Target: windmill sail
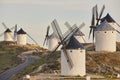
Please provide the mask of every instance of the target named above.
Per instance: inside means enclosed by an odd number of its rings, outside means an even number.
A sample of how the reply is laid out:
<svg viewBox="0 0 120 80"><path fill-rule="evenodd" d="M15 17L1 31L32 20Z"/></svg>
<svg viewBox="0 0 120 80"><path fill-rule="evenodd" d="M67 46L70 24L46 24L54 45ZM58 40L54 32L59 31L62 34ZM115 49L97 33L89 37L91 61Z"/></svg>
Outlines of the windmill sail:
<svg viewBox="0 0 120 80"><path fill-rule="evenodd" d="M2 24L6 30L8 28L5 24L4 21Z"/></svg>
<svg viewBox="0 0 120 80"><path fill-rule="evenodd" d="M64 25L66 25L66 26L69 30L73 30L72 29L71 25L67 22L66 21Z"/></svg>
<svg viewBox="0 0 120 80"><path fill-rule="evenodd" d="M72 68L73 67L73 63L69 55L68 54L66 50L66 47L65 46L66 46L65 40L63 40L63 36L62 33L57 23L57 21L55 20L51 24L52 24L53 30L56 32L57 35L57 34L61 42L61 44L59 43L58 46L56 47L55 52L56 50L62 44L63 47L63 50L68 64L68 63L70 68ZM66 36L66 39L68 36ZM65 39L65 38L64 38Z"/></svg>
<svg viewBox="0 0 120 80"><path fill-rule="evenodd" d="M98 16L98 9L96 4L92 9L92 19L90 28L89 37L89 39L92 32L93 44L94 42L94 35L96 27L99 23L99 21L100 21L102 16L105 9L105 5L104 4L99 14ZM96 20L95 21L95 19L96 19ZM96 23L95 24L95 22L96 22Z"/></svg>
<svg viewBox="0 0 120 80"><path fill-rule="evenodd" d="M16 23L14 30L14 40L16 40L17 32L17 25Z"/></svg>
<svg viewBox="0 0 120 80"><path fill-rule="evenodd" d="M84 42L86 42L84 38L83 39L84 34L82 33L80 29L84 27L83 26L86 24L84 23L83 23L77 28L79 28L78 32L77 32L73 35L77 36L78 35L82 37L80 38L82 38ZM74 27L72 27L71 26L67 21L65 24L68 29L70 30ZM75 25L76 26L78 25L74 24L73 26Z"/></svg>
<svg viewBox="0 0 120 80"><path fill-rule="evenodd" d="M59 39L62 40L63 39L63 35L61 30L58 24L56 18L51 24L54 32Z"/></svg>
<svg viewBox="0 0 120 80"><path fill-rule="evenodd" d="M68 31L67 31L65 36L63 36L59 27L59 26L56 25L56 22L58 21L54 20L51 24L52 24L53 29L58 37L59 37L60 41L58 45L57 45L53 51L54 53L60 45L62 45L64 53L65 56L68 64L70 68L71 69L74 65L71 58L68 54L66 50L66 45L72 35L80 29L78 27L74 25L72 29Z"/></svg>
<svg viewBox="0 0 120 80"><path fill-rule="evenodd" d="M28 33L27 36L31 39L32 39L33 42L38 45L38 44Z"/></svg>
<svg viewBox="0 0 120 80"><path fill-rule="evenodd" d="M46 34L43 45L44 46L46 42L47 45L49 34L50 25L49 27L48 25Z"/></svg>

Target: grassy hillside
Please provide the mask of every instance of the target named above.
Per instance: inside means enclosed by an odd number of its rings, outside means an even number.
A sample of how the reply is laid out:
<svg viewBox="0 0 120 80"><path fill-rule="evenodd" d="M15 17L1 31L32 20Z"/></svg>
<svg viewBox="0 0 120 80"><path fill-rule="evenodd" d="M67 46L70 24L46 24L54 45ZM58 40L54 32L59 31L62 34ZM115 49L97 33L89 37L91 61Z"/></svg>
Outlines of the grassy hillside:
<svg viewBox="0 0 120 80"><path fill-rule="evenodd" d="M12 46L8 45L8 43L6 42L0 42L0 73L6 71L4 70L10 69L10 68L15 66L19 64L20 63L22 62L17 58L17 54L18 56L21 52L26 51L24 49L20 47L14 46L10 45Z"/></svg>
<svg viewBox="0 0 120 80"><path fill-rule="evenodd" d="M117 52L112 52L114 53L108 52L88 52L87 54L86 61L87 59L86 65L87 69L87 73L96 73L94 74L98 73L96 74L107 75L116 75L120 73L120 52L119 51Z"/></svg>
<svg viewBox="0 0 120 80"><path fill-rule="evenodd" d="M0 43L0 73L4 72L4 71L9 69L15 66L16 66L22 62L20 58L19 59L18 55L25 51L27 51L33 48L31 47L33 46L28 45L24 46L21 46L15 45L15 42L7 42L3 41L1 42Z"/></svg>
<svg viewBox="0 0 120 80"><path fill-rule="evenodd" d="M87 73L92 74L96 74L101 75L107 77L109 77L109 75L116 76L119 72L120 74L120 52L113 53L109 52L100 52L88 51L86 57L86 65ZM60 52L58 52L56 53L43 56L41 60L39 60L36 62L25 68L22 72L17 74L17 77L20 78L20 77L25 75L27 74L34 75L38 73L54 73L55 70L60 71L60 60L59 62L60 56ZM38 71L34 72L40 65L42 65L42 69ZM16 77L12 78L15 79L15 78Z"/></svg>
<svg viewBox="0 0 120 80"><path fill-rule="evenodd" d="M58 52L51 54L53 53L47 54L49 53L41 53L40 57L41 55L41 59L33 63L25 68L19 73L12 77L11 80L19 80L17 79L21 80L23 79L21 78L27 74L35 75L35 74L43 72L41 73L53 73L54 70L59 70L60 68L60 62L58 61L60 57L60 53L58 50ZM35 72L34 71L41 65L43 65L45 66L42 66L42 69ZM45 65L43 64L47 64ZM38 53L37 54L38 56Z"/></svg>
<svg viewBox="0 0 120 80"><path fill-rule="evenodd" d="M94 48L93 44L89 43L90 44L84 44L84 45L87 50L86 55L87 53L86 58L86 67L87 73L91 74L95 74L100 75L107 77L111 77L111 76L113 77L117 75L119 72L120 74L120 50L119 52L120 48L119 45L120 45L118 42L117 45L117 50L119 51L115 52L111 53L112 52L97 52L93 51L94 49ZM52 53L50 54L42 53L41 56L42 56L40 60L39 60L27 67L21 72L16 75L17 77L14 76L12 79L17 80L19 77L19 79L27 74L34 75L42 72L43 73L54 73L55 70L60 71L60 52L57 52L53 54Z"/></svg>

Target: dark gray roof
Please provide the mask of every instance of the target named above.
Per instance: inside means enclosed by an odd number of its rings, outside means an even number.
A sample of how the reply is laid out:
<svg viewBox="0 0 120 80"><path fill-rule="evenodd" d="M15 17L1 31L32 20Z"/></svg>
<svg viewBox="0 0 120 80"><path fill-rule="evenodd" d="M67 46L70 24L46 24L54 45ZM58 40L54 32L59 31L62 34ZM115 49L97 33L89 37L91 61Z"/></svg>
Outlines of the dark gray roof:
<svg viewBox="0 0 120 80"><path fill-rule="evenodd" d="M74 34L74 36L85 36L85 34L79 30L79 31Z"/></svg>
<svg viewBox="0 0 120 80"><path fill-rule="evenodd" d="M7 28L4 33L10 32L12 31L8 28Z"/></svg>
<svg viewBox="0 0 120 80"><path fill-rule="evenodd" d="M97 26L95 30L98 31L108 31L115 30L106 20L105 21L101 23L101 24Z"/></svg>
<svg viewBox="0 0 120 80"><path fill-rule="evenodd" d="M16 33L19 34L26 34L26 33L22 28Z"/></svg>
<svg viewBox="0 0 120 80"><path fill-rule="evenodd" d="M101 22L104 22L106 20L108 22L115 22L115 21L109 14L108 12L107 15L101 19Z"/></svg>
<svg viewBox="0 0 120 80"><path fill-rule="evenodd" d="M72 36L70 39L70 40L66 46L66 49L78 49L79 48L84 49L83 45L79 43L77 39L76 38Z"/></svg>

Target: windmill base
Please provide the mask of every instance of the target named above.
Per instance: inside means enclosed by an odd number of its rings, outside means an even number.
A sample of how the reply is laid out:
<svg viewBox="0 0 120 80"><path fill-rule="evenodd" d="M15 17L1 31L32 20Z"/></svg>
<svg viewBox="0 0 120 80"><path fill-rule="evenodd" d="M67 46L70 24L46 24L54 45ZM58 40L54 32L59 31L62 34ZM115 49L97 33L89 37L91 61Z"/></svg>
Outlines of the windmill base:
<svg viewBox="0 0 120 80"><path fill-rule="evenodd" d="M67 50L67 52L73 63L73 67L71 69L67 61L64 53L62 49L61 52L61 75L66 76L82 76L86 75L86 65L85 61L86 63L85 54L85 50L83 49L77 49L73 50L69 49L71 50Z"/></svg>

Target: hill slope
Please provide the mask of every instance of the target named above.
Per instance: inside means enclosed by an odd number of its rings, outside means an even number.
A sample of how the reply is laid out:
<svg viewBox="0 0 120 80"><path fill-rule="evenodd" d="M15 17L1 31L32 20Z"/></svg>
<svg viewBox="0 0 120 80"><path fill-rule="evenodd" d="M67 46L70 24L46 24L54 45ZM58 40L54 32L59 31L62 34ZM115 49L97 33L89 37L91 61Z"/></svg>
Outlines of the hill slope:
<svg viewBox="0 0 120 80"><path fill-rule="evenodd" d="M117 43L117 50L119 51L115 52L97 52L93 51L94 49L93 44L89 43L90 44L84 44L85 48L87 49L86 56L86 69L87 73L93 74L104 75L104 76L111 75L118 75L116 74L120 73L120 50L119 52L120 46L119 48L120 44L120 43ZM38 61L32 64L26 68L20 73L17 75L20 79L20 77L25 75L28 74L34 75L40 73L54 73L54 71L58 71L59 74L60 72L60 52L56 52L58 53L51 53L51 54L49 53L45 54L47 53L42 53L41 60ZM15 79L14 77L13 79Z"/></svg>

